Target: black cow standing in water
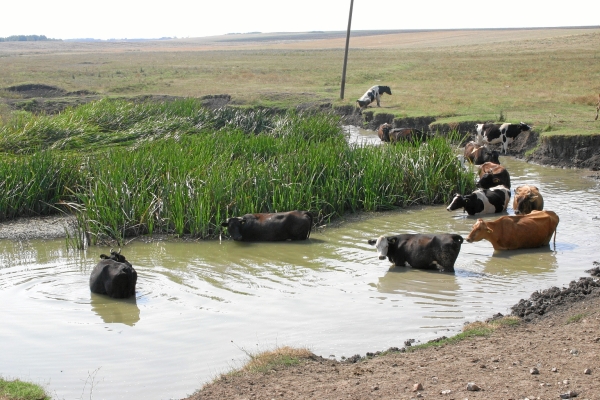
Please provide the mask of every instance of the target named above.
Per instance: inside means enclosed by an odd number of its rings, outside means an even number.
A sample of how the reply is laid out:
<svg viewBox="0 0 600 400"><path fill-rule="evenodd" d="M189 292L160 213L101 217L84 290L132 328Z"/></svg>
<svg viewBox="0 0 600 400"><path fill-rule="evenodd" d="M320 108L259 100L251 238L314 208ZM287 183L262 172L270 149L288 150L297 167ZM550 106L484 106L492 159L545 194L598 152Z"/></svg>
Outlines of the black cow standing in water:
<svg viewBox="0 0 600 400"><path fill-rule="evenodd" d="M116 252L111 249L110 256L103 254L100 255L101 260L91 272L89 284L92 293L107 295L114 298L127 298L135 295L135 288L137 280L137 273L131 265L120 252Z"/></svg>
<svg viewBox="0 0 600 400"><path fill-rule="evenodd" d="M437 269L443 272L454 272L454 265L460 251L463 240L462 236L455 234L401 234L387 237L382 236L377 239L368 240L368 244L375 246L379 254L379 259L383 259L388 258L390 262L397 266L406 266L414 268L427 269Z"/></svg>
<svg viewBox="0 0 600 400"><path fill-rule="evenodd" d="M239 241L275 241L298 240L304 240L309 238L312 226L312 215L307 211L290 211L288 212L247 214L241 217L234 217L228 219L220 225L227 228L229 233L234 240Z"/></svg>

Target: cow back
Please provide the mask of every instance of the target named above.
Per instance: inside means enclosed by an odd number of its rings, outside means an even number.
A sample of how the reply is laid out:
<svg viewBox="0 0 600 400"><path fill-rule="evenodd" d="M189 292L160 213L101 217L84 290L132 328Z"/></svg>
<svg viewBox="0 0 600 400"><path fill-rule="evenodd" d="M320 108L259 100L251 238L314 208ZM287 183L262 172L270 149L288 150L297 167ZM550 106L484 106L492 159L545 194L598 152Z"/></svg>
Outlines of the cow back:
<svg viewBox="0 0 600 400"><path fill-rule="evenodd" d="M98 294L107 295L114 298L126 298L135 295L135 289L137 281L137 273L129 262L119 262L112 259L103 259L95 266L90 275L89 283L91 292Z"/></svg>
<svg viewBox="0 0 600 400"><path fill-rule="evenodd" d="M239 226L239 234L242 236L236 240L248 241L274 241L297 240L304 240L309 238L312 226L312 214L307 211L289 211L291 212L246 214L242 218L243 222Z"/></svg>
<svg viewBox="0 0 600 400"><path fill-rule="evenodd" d="M454 272L454 265L460 251L463 240L462 236L455 234L404 234L387 238L389 242L393 242L388 249L388 259L397 266L404 266L407 264L414 268L429 269L438 269L445 272Z"/></svg>
<svg viewBox="0 0 600 400"><path fill-rule="evenodd" d="M525 248L535 248L545 246L549 244L553 234L555 234L557 226L559 222L559 217L552 211L534 211L528 215L505 216L493 221L488 221L487 225L492 231L490 241L496 250L509 250Z"/></svg>
<svg viewBox="0 0 600 400"><path fill-rule="evenodd" d="M488 189L499 185L503 185L509 189L511 185L510 180L510 176L506 168L498 164L487 162L482 164L479 170L479 180L477 184L480 188Z"/></svg>
<svg viewBox="0 0 600 400"><path fill-rule="evenodd" d="M535 210L539 211L543 210L544 204L543 198L539 191L537 187L533 185L523 185L515 188L515 194L513 202L513 209L516 214L527 214Z"/></svg>

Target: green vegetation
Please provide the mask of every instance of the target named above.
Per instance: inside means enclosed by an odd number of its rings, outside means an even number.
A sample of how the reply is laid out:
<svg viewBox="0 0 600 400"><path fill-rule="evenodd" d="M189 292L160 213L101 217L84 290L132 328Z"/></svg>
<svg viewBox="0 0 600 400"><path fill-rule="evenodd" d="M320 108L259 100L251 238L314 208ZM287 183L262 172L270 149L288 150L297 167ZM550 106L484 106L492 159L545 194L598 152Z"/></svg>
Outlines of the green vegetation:
<svg viewBox="0 0 600 400"><path fill-rule="evenodd" d="M587 316L586 315L585 313L579 313L568 318L566 324L570 324L579 322L580 321Z"/></svg>
<svg viewBox="0 0 600 400"><path fill-rule="evenodd" d="M69 109L55 117L21 113L0 129L0 149L6 153L0 160L0 220L27 215L47 214L55 211L57 207L77 212L81 232L85 231L93 243L107 238L119 241L128 236L150 233L171 233L206 238L219 236L221 222L229 217L254 212L270 212L298 209L311 210L319 222L350 212L382 210L414 204L433 204L446 202L450 193L473 189L473 174L463 169L455 156L450 138L437 136L424 143L404 143L388 146L348 144L341 128L339 118L331 114L298 113L293 111L276 113L263 109L244 109L224 108L214 111L205 110L196 99L154 103L131 103L120 100L104 100Z"/></svg>
<svg viewBox="0 0 600 400"><path fill-rule="evenodd" d="M0 399L5 400L43 400L50 399L50 396L39 386L35 384L21 381L19 380L6 380L0 376Z"/></svg>
<svg viewBox="0 0 600 400"><path fill-rule="evenodd" d="M12 36L4 37L0 37L0 42L9 42L22 41L20 42L27 41L47 41L60 40L58 39L52 39L48 38L44 35L10 35Z"/></svg>

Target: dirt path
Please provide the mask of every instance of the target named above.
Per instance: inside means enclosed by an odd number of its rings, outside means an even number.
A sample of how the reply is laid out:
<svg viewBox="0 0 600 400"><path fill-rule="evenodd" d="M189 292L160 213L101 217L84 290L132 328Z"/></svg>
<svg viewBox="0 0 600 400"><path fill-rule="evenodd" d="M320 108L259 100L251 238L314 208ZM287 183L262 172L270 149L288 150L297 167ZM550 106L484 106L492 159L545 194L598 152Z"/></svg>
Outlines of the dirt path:
<svg viewBox="0 0 600 400"><path fill-rule="evenodd" d="M541 293L537 292L513 307L513 314L524 316L521 323L513 326L503 326L487 337L475 337L451 344L408 352L397 352L351 363L324 359L316 356L296 366L274 370L268 373L242 373L223 377L207 385L186 400L215 399L415 399L423 398L440 399L557 399L574 397L576 393L578 399L600 399L600 280L588 277L572 283L566 288L551 288ZM470 382L478 387L478 391L467 389Z"/></svg>

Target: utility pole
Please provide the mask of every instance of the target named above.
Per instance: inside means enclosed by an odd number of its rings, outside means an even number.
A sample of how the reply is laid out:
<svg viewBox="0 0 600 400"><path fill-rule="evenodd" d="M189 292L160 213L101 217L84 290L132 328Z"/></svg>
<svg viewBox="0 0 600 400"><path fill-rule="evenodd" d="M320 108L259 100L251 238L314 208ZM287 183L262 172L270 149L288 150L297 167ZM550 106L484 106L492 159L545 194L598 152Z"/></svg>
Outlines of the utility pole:
<svg viewBox="0 0 600 400"><path fill-rule="evenodd" d="M344 59L341 86L340 99L344 100L344 94L346 75L347 59L348 55L349 43L351 27L352 16L353 4L353 0L351 0L350 5L349 17L348 22L346 41Z"/></svg>

